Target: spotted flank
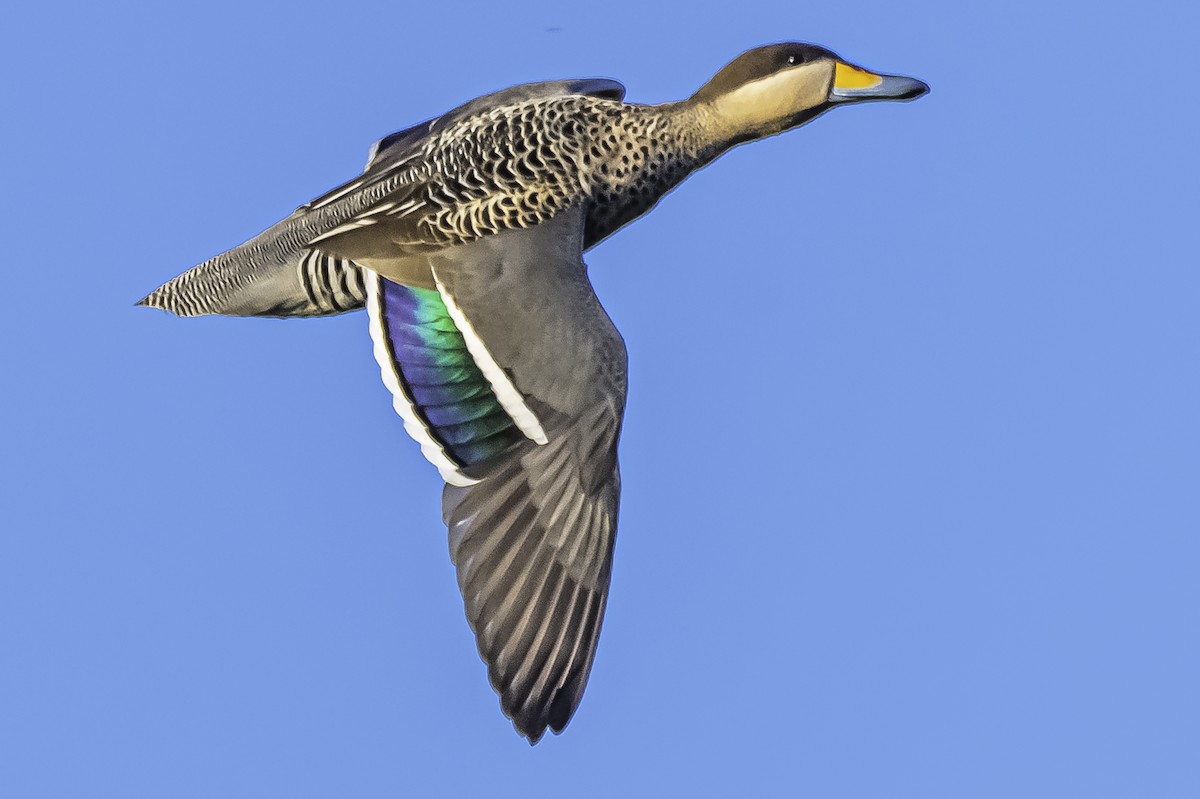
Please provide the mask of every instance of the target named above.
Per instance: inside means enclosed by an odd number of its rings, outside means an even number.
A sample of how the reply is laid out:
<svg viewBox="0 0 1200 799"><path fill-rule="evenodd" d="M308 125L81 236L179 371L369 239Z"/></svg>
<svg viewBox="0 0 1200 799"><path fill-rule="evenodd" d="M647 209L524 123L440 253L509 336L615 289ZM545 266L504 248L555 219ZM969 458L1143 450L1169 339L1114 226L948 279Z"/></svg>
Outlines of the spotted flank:
<svg viewBox="0 0 1200 799"><path fill-rule="evenodd" d="M463 486L476 482L461 471L465 467L492 457L524 438L521 432L505 410L469 352L463 336L448 313L438 291L399 285L366 270L367 302L375 354L384 383L392 393L394 408L404 421L406 431L418 442L426 458L435 465L448 484Z"/></svg>

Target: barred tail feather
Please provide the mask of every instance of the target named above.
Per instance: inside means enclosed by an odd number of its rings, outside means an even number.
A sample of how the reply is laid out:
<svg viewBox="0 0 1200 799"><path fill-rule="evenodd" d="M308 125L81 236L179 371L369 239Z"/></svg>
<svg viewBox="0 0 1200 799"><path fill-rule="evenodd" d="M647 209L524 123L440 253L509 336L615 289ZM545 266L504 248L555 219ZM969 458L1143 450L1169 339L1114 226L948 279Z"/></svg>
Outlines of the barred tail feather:
<svg viewBox="0 0 1200 799"><path fill-rule="evenodd" d="M293 261L272 266L249 264L234 250L198 265L167 282L139 301L137 305L158 308L185 317L215 314L235 316L288 317L326 316L362 309L366 296L362 269L351 261L306 248Z"/></svg>

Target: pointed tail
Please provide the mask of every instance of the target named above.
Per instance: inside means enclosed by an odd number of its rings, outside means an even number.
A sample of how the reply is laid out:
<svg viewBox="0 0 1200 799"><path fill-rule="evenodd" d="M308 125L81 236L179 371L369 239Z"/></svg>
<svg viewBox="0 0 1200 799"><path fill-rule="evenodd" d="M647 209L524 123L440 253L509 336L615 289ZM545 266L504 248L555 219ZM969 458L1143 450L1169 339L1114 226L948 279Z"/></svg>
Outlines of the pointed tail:
<svg viewBox="0 0 1200 799"><path fill-rule="evenodd" d="M159 287L135 304L157 308L185 317L213 314L236 316L295 317L327 316L362 309L366 295L362 269L351 261L308 249L274 263L263 263L238 247L188 270Z"/></svg>

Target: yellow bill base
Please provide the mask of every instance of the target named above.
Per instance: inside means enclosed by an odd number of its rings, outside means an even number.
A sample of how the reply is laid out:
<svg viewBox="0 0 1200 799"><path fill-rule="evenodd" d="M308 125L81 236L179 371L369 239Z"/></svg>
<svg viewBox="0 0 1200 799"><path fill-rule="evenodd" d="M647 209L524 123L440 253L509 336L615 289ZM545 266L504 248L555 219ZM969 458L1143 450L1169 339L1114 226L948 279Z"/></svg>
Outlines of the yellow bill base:
<svg viewBox="0 0 1200 799"><path fill-rule="evenodd" d="M882 77L873 73L838 61L835 69L834 88L840 90L870 89L882 83Z"/></svg>

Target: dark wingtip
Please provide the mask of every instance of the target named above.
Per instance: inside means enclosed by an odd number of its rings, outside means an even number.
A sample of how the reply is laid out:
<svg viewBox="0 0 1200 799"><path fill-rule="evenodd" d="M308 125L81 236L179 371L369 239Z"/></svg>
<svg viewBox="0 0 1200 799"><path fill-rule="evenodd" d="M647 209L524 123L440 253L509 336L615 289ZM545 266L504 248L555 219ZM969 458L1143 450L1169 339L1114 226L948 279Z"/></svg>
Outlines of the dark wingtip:
<svg viewBox="0 0 1200 799"><path fill-rule="evenodd" d="M568 685L557 691L552 699L548 713L548 724L555 734L560 734L569 723L578 704L578 698L575 694L573 686Z"/></svg>
<svg viewBox="0 0 1200 799"><path fill-rule="evenodd" d="M534 746L543 738L546 728L544 725L531 727L525 727L514 720L513 723L514 729L523 737L527 740L530 746Z"/></svg>
<svg viewBox="0 0 1200 799"><path fill-rule="evenodd" d="M578 680L573 682L556 691L544 714L533 712L521 713L519 708L506 707L502 701L502 708L511 719L515 730L533 746L543 739L548 728L556 735L561 734L570 721L579 703Z"/></svg>

